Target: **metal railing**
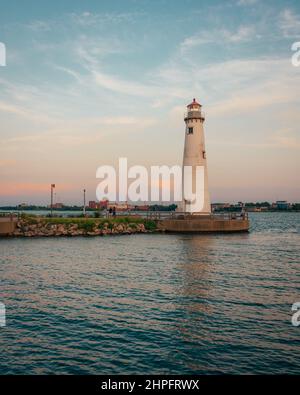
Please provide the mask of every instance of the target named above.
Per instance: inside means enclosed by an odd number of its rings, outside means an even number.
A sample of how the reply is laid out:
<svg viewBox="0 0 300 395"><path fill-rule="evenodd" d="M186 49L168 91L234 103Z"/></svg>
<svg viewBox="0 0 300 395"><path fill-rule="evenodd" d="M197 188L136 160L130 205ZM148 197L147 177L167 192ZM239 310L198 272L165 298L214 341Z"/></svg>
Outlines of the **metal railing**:
<svg viewBox="0 0 300 395"><path fill-rule="evenodd" d="M217 213L212 213L204 214L183 212L171 211L129 211L117 211L115 216L111 213L106 212L100 214L100 218L127 217L139 217L151 220L178 219L176 220L187 219L191 219L191 220L199 218L207 219L222 220L243 220L248 219L248 212ZM17 221L19 219L21 214L18 212L0 212L0 219L5 220Z"/></svg>
<svg viewBox="0 0 300 395"><path fill-rule="evenodd" d="M184 113L184 119L203 119L204 121L205 117L205 113L202 111L189 111Z"/></svg>
<svg viewBox="0 0 300 395"><path fill-rule="evenodd" d="M20 214L17 212L2 212L4 211L0 212L0 219L10 220L11 221L17 221L19 218Z"/></svg>
<svg viewBox="0 0 300 395"><path fill-rule="evenodd" d="M234 213L215 213L201 214L197 213L177 212L164 212L162 211L152 212L148 211L147 214L147 219L157 220L170 219L175 219L180 220L187 219L191 219L191 220L199 218L207 219L222 220L244 220L248 219L248 212Z"/></svg>

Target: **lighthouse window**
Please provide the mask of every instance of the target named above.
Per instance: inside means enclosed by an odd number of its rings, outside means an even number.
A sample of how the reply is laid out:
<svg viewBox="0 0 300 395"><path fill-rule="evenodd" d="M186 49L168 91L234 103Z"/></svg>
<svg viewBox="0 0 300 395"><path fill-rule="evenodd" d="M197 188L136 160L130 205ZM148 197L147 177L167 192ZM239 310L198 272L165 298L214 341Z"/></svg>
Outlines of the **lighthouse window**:
<svg viewBox="0 0 300 395"><path fill-rule="evenodd" d="M189 127L188 130L188 134L193 134L193 127Z"/></svg>
<svg viewBox="0 0 300 395"><path fill-rule="evenodd" d="M206 151L203 151L203 159L206 159Z"/></svg>

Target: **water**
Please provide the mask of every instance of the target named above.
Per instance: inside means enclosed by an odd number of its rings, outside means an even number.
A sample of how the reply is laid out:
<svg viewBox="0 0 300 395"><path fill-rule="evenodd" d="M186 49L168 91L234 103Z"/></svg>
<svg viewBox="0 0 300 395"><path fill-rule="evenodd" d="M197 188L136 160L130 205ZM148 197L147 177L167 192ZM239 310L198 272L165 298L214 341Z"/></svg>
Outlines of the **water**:
<svg viewBox="0 0 300 395"><path fill-rule="evenodd" d="M259 213L250 215L252 227L250 234L213 235L143 235L94 238L0 239L0 301L7 305L7 326L0 329L0 373L5 374L43 374L47 373L66 374L188 373L201 374L228 373L300 373L300 328L291 325L291 305L300 299L299 251L300 247L300 213Z"/></svg>

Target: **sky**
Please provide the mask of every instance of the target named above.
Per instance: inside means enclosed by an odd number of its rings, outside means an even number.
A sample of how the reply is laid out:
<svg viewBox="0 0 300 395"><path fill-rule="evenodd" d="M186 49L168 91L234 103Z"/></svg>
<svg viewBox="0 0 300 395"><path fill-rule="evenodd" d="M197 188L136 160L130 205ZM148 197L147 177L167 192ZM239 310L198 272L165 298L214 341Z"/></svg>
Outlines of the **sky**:
<svg viewBox="0 0 300 395"><path fill-rule="evenodd" d="M130 165L180 165L182 161L185 128L183 117L187 104L195 97L201 102L206 116L205 131L210 193L213 202L300 200L300 67L293 66L291 45L300 40L300 1L247 0L209 1L144 0L84 1L72 0L34 1L0 0L0 41L6 45L6 66L0 68L0 205L25 203L48 204L50 183L56 183L55 201L71 204L81 203L83 187L87 189L87 200L96 200L96 169L103 165L117 165L119 157L127 157Z"/></svg>

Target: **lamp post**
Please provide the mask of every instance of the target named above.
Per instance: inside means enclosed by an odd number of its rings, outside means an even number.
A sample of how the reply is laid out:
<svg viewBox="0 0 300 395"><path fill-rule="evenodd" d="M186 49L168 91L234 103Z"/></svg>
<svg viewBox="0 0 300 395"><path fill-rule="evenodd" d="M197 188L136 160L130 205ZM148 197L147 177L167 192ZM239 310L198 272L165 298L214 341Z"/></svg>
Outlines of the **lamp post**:
<svg viewBox="0 0 300 395"><path fill-rule="evenodd" d="M51 218L53 215L53 191L55 187L55 184L51 184L51 206L50 204L51 212Z"/></svg>
<svg viewBox="0 0 300 395"><path fill-rule="evenodd" d="M85 217L86 213L86 189L84 189L83 192L83 203L84 201L83 209L83 213Z"/></svg>

